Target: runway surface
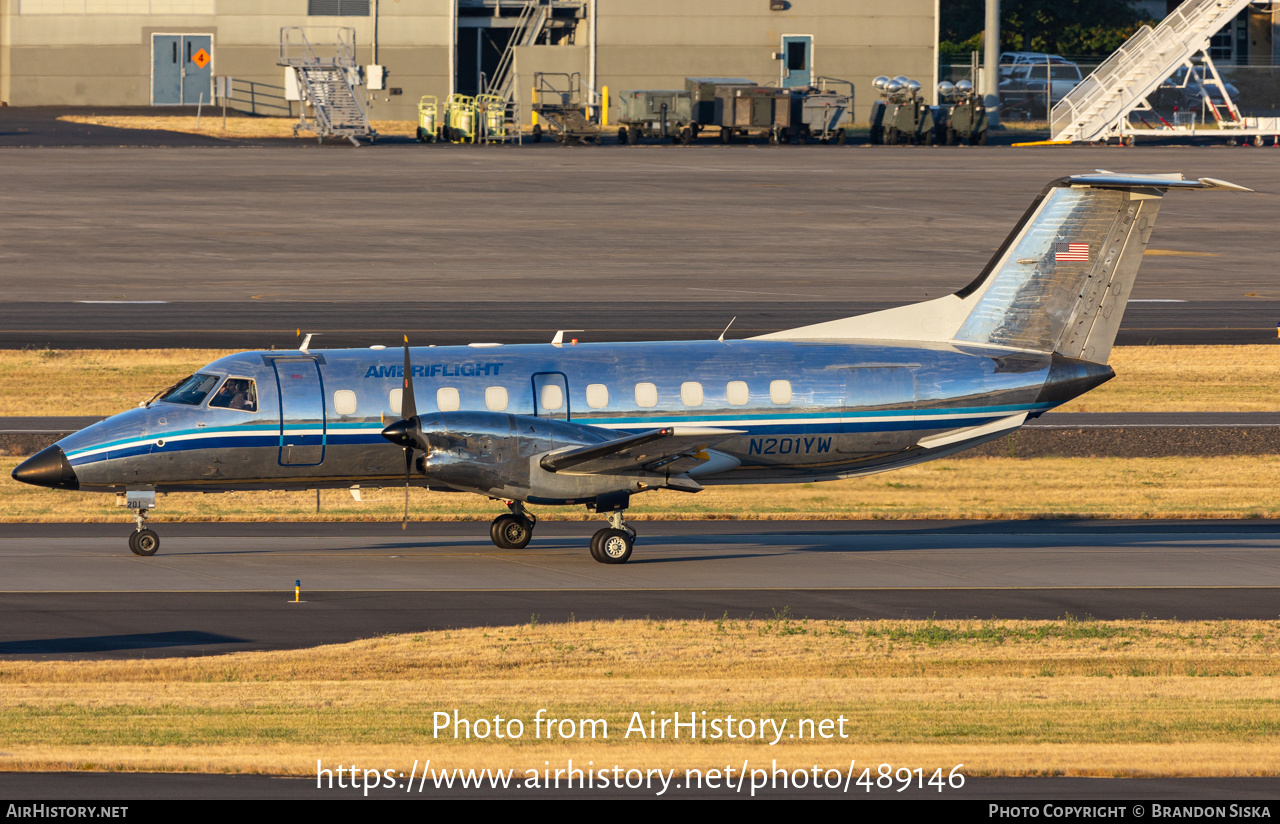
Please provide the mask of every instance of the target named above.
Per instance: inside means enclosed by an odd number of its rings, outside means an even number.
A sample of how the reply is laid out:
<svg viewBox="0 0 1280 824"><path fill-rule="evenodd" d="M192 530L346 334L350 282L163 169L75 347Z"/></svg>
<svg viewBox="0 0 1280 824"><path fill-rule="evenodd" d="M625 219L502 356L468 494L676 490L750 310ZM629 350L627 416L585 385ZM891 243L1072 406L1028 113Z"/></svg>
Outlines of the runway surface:
<svg viewBox="0 0 1280 824"><path fill-rule="evenodd" d="M565 336L588 342L648 340L714 340L732 322L725 337L742 338L888 308L899 304L856 300L835 306L820 302L734 300L702 298L680 301L628 298L625 305L572 298L557 302L509 301L490 294L474 301L422 301L415 295L402 302L182 301L161 304L87 303L68 301L27 301L0 305L0 348L109 349L152 348L284 349L299 346L297 330L316 333L312 349L397 345L406 333L415 345L462 345L475 342L548 343L557 330L578 330ZM1117 336L1118 345L1265 344L1275 343L1280 301L1252 298L1236 300L1196 300L1179 303L1130 303ZM529 296L540 297L533 286Z"/></svg>
<svg viewBox="0 0 1280 824"><path fill-rule="evenodd" d="M125 547L128 525L7 524L0 545L0 563L6 571L0 605L0 657L120 657L207 654L236 650L304 647L399 632L528 622L651 617L766 617L782 612L814 618L1093 618L1274 619L1280 615L1280 538L1273 522L641 522L633 561L619 567L592 562L585 545L596 524L543 522L526 550L498 550L488 540L488 523L416 523L406 532L390 524L161 524L162 552L151 558L133 557ZM305 604L290 604L295 580L302 580Z"/></svg>
<svg viewBox="0 0 1280 824"><path fill-rule="evenodd" d="M543 147L522 149L400 146L313 152L269 148L23 149L0 191L0 290L7 302L32 303L25 317L6 314L4 346L51 342L66 319L81 323L74 300L212 302L202 319L158 303L97 304L94 317L111 317L124 338L157 330L230 330L231 345L293 344L277 338L306 320L312 331L364 337L373 331L520 332L545 337L566 322L612 340L720 330L739 307L773 306L780 316L751 321L760 329L800 314L820 320L869 304L898 304L949 294L973 278L1046 182L1062 175L1106 168L1219 177L1260 189L1258 194L1175 192L1165 200L1134 298L1239 303L1274 301L1272 219L1280 175L1280 152L1226 147L1013 149L1004 147L911 149L835 147ZM301 317L297 303L329 303L329 314ZM1173 326L1222 326L1193 312ZM361 303L377 306L357 322L342 322ZM1275 317L1260 317L1243 325L1274 328ZM187 345L179 333L168 331L166 345Z"/></svg>

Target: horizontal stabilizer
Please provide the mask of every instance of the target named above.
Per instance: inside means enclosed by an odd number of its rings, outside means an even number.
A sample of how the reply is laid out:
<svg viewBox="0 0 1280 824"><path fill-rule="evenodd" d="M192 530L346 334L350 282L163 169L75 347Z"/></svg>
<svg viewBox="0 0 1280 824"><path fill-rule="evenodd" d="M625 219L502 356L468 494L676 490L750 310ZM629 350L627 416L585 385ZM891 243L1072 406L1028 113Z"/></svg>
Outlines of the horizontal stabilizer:
<svg viewBox="0 0 1280 824"><path fill-rule="evenodd" d="M742 431L707 427L681 427L677 426L658 429L626 436L602 443L588 445L548 454L541 458L540 463L543 469L552 472L570 471L575 474L615 474L638 470L659 471L679 461L681 473L709 459L705 452L708 446L743 433Z"/></svg>

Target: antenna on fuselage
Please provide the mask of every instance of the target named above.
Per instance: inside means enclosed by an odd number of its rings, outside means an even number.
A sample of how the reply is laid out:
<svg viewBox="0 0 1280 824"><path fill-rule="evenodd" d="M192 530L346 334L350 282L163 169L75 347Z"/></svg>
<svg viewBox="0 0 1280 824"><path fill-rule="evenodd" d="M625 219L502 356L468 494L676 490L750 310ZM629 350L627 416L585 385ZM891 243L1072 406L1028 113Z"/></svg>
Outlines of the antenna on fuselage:
<svg viewBox="0 0 1280 824"><path fill-rule="evenodd" d="M307 333L299 349L302 352L307 352L311 340L315 333ZM297 331L297 337L302 335L300 327Z"/></svg>
<svg viewBox="0 0 1280 824"><path fill-rule="evenodd" d="M566 332L581 332L586 330L558 330L552 340L550 344L560 348L563 344L564 336ZM576 344L577 340L573 339L572 343Z"/></svg>
<svg viewBox="0 0 1280 824"><path fill-rule="evenodd" d="M725 335L729 329L736 320L736 316L734 316L729 323L722 332L718 339L719 342L724 342Z"/></svg>

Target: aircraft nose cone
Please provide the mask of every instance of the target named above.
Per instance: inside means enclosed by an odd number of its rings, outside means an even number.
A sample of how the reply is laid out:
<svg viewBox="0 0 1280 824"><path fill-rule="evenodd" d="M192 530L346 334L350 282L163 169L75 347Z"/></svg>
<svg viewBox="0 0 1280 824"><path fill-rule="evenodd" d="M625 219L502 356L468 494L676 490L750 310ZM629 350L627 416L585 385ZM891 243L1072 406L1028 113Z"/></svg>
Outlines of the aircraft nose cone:
<svg viewBox="0 0 1280 824"><path fill-rule="evenodd" d="M44 449L17 466L11 475L14 479L24 483L51 488L75 490L79 488L78 479L63 450L56 444Z"/></svg>

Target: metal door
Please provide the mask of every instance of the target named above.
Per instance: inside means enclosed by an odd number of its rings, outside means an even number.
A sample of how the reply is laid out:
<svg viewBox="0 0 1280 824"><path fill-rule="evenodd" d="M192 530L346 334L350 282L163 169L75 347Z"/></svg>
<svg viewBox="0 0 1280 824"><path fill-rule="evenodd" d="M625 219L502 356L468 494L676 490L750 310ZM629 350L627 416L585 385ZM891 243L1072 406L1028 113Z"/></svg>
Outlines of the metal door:
<svg viewBox="0 0 1280 824"><path fill-rule="evenodd" d="M318 364L313 358L299 359L277 359L272 362L277 376L280 410L280 431L279 464L286 466L313 466L323 463L326 443L326 416L323 384Z"/></svg>
<svg viewBox="0 0 1280 824"><path fill-rule="evenodd" d="M906 366L871 366L841 369L844 389L841 419L842 437L838 452L883 453L904 450L914 445L917 439L915 416L916 392L914 370Z"/></svg>
<svg viewBox="0 0 1280 824"><path fill-rule="evenodd" d="M152 105L179 105L182 100L182 35L153 35Z"/></svg>
<svg viewBox="0 0 1280 824"><path fill-rule="evenodd" d="M212 103L212 35L153 34L152 39L152 105L171 105Z"/></svg>
<svg viewBox="0 0 1280 824"><path fill-rule="evenodd" d="M567 378L563 373L556 372L534 373L532 380L535 416L556 420L567 421L571 418Z"/></svg>
<svg viewBox="0 0 1280 824"><path fill-rule="evenodd" d="M184 35L182 45L183 61L182 104L194 105L201 102L208 104L212 104L212 47L210 35Z"/></svg>
<svg viewBox="0 0 1280 824"><path fill-rule="evenodd" d="M812 84L813 72L813 39L811 35L784 35L782 39L782 61L781 84L784 88L806 87Z"/></svg>

